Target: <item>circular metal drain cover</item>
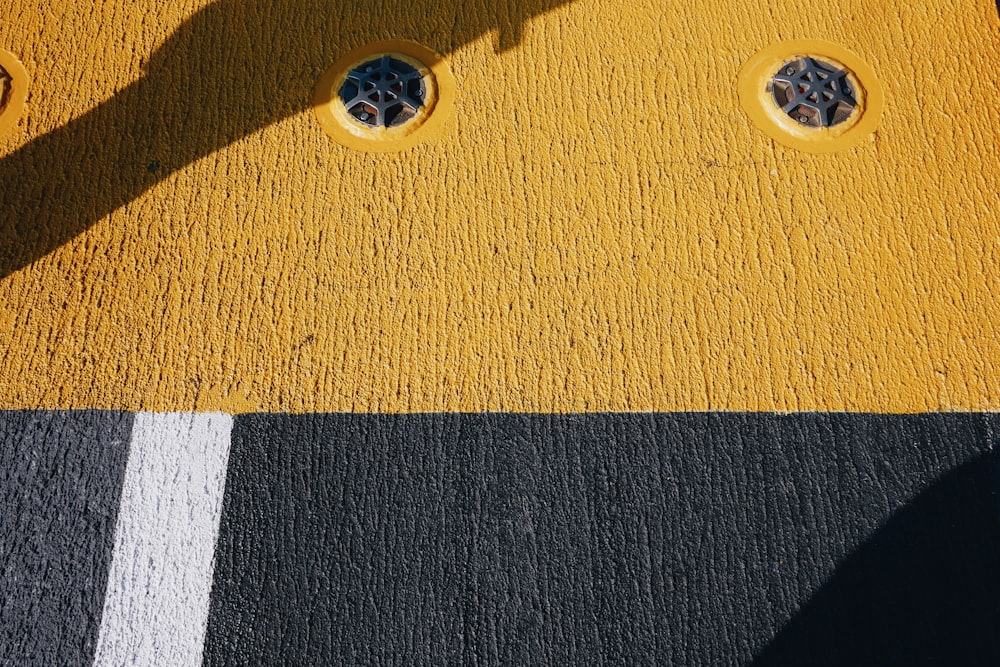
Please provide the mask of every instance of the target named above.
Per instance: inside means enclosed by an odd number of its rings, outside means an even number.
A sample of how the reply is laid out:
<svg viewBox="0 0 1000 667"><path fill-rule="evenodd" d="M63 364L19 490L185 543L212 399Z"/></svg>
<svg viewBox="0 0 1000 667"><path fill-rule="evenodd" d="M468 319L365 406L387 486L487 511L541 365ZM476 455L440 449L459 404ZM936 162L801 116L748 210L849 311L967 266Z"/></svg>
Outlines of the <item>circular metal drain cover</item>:
<svg viewBox="0 0 1000 667"><path fill-rule="evenodd" d="M402 125L414 117L425 101L426 85L423 75L413 66L389 55L383 55L378 58L364 62L349 72L339 92L340 97L351 116L362 124L372 128L383 127L390 128Z"/></svg>
<svg viewBox="0 0 1000 667"><path fill-rule="evenodd" d="M737 82L740 105L756 127L778 143L810 153L827 153L849 149L861 143L878 128L885 104L885 95L875 72L864 59L839 44L822 40L791 40L773 43L750 57L741 69Z"/></svg>
<svg viewBox="0 0 1000 667"><path fill-rule="evenodd" d="M321 74L314 90L313 107L318 121L328 135L343 146L365 152L394 152L406 150L429 139L441 136L444 125L454 104L456 87L454 78L444 59L437 53L419 44L405 40L387 40L364 45L344 54Z"/></svg>
<svg viewBox="0 0 1000 667"><path fill-rule="evenodd" d="M4 111L8 105L12 97L13 89L13 78L7 70L0 64L0 114Z"/></svg>
<svg viewBox="0 0 1000 667"><path fill-rule="evenodd" d="M13 53L0 49L0 135L3 135L15 127L23 111L26 101L28 82L28 76L24 67Z"/></svg>
<svg viewBox="0 0 1000 667"><path fill-rule="evenodd" d="M799 124L815 128L835 126L847 120L857 105L855 92L848 79L848 72L832 64L810 57L806 57L784 64L771 80L770 89L777 106Z"/></svg>

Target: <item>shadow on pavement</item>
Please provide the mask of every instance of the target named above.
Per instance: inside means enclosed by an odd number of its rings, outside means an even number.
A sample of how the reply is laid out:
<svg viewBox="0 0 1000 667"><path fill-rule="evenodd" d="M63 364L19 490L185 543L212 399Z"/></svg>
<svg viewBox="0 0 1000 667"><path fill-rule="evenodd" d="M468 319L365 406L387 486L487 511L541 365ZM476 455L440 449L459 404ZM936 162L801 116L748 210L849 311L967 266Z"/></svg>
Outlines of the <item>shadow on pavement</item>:
<svg viewBox="0 0 1000 667"><path fill-rule="evenodd" d="M1000 467L997 456L980 458L950 473L889 520L871 539L845 561L825 585L754 661L754 666L790 665L1000 665L1000 506L997 495L1000 484Z"/></svg>
<svg viewBox="0 0 1000 667"><path fill-rule="evenodd" d="M495 29L498 52L517 45L524 21L572 0L503 0L487 3L468 3L457 0L412 0L408 2L362 2L358 0L218 0L193 16L150 57L145 76L105 102L59 129L33 140L0 161L0 280L74 238L116 209L130 202L174 172L250 134L310 107L312 89L321 72L348 50L372 41L394 38L412 39L445 55Z"/></svg>

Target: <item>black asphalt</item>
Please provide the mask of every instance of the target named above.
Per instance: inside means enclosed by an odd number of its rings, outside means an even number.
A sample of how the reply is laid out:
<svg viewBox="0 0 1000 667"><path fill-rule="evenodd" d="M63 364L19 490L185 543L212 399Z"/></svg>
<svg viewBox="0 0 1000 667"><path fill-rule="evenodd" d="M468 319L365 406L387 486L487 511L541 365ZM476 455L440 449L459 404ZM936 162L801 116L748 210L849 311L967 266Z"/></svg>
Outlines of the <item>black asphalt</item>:
<svg viewBox="0 0 1000 667"><path fill-rule="evenodd" d="M1000 416L985 414L894 416L854 414L440 415L249 415L236 419L216 566L204 664L331 665L465 664L470 665L739 665L1000 665L1000 508L996 493L998 471L991 453L1000 432Z"/></svg>
<svg viewBox="0 0 1000 667"><path fill-rule="evenodd" d="M0 412L0 664L12 666L70 666L90 664L96 645L132 422L131 414L104 412Z"/></svg>

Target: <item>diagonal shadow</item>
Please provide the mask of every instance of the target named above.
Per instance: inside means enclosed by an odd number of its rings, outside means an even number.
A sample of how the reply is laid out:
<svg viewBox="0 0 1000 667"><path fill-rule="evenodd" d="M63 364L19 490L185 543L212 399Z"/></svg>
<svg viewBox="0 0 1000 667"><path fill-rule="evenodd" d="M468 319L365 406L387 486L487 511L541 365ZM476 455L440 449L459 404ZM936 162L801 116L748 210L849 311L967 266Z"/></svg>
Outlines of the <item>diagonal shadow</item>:
<svg viewBox="0 0 1000 667"><path fill-rule="evenodd" d="M984 456L951 472L896 515L838 568L834 575L752 663L760 667L782 666L897 665L1000 665L1000 472L1000 456Z"/></svg>
<svg viewBox="0 0 1000 667"><path fill-rule="evenodd" d="M191 17L150 57L145 76L65 126L32 141L0 161L0 280L55 249L183 167L269 125L310 108L312 89L319 74L346 50L377 40L399 38L415 40L445 55L495 30L499 52L517 45L524 21L573 0L503 0L487 3L469 3L464 0L411 0L407 2L364 2L360 0L218 0Z"/></svg>

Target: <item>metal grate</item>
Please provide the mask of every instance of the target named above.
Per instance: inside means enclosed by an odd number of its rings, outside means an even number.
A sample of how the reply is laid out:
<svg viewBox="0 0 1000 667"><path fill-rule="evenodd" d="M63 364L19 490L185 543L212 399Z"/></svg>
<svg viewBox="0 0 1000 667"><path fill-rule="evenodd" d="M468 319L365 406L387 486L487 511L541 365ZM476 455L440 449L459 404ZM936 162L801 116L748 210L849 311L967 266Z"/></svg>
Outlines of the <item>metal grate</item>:
<svg viewBox="0 0 1000 667"><path fill-rule="evenodd" d="M426 83L423 76L414 66L388 55L368 61L351 70L340 90L340 97L351 116L364 125L370 127L397 127L411 119L424 104L426 93Z"/></svg>
<svg viewBox="0 0 1000 667"><path fill-rule="evenodd" d="M0 66L0 112L5 110L10 100L13 88L13 79L6 69Z"/></svg>
<svg viewBox="0 0 1000 667"><path fill-rule="evenodd" d="M818 128L834 126L847 120L858 104L846 71L834 65L810 57L806 57L785 64L772 79L769 85L774 100L778 107L801 125Z"/></svg>

